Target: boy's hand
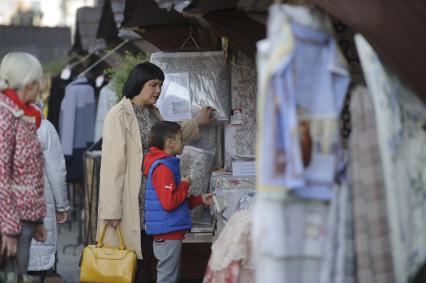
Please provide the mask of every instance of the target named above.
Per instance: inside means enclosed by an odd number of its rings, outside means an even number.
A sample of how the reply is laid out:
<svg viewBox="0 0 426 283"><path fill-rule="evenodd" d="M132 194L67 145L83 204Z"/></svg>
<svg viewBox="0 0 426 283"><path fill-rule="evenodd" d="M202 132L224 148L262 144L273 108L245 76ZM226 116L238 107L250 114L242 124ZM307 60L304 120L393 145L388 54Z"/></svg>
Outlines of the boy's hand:
<svg viewBox="0 0 426 283"><path fill-rule="evenodd" d="M192 182L190 178L191 177L184 176L186 177L183 177L181 181L183 181L189 184L189 187L192 183Z"/></svg>
<svg viewBox="0 0 426 283"><path fill-rule="evenodd" d="M213 203L213 193L205 193L207 194L203 194L202 197L203 203L207 205L212 205Z"/></svg>

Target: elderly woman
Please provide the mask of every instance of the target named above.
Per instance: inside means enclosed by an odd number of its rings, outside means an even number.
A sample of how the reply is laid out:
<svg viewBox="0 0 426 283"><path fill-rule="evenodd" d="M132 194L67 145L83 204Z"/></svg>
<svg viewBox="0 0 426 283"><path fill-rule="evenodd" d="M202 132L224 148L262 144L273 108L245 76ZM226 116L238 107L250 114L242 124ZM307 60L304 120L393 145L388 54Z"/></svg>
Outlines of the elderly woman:
<svg viewBox="0 0 426 283"><path fill-rule="evenodd" d="M5 263L0 270L4 271L26 273L28 266L30 246L33 235L36 240L43 241L47 235L43 225L43 220L46 211L43 194L44 183L43 170L43 157L41 147L37 137L37 130L41 122L41 115L37 108L33 107L31 103L35 102L40 90L40 81L42 77L42 68L40 62L33 56L27 53L15 52L4 56L0 66L0 210L1 256Z"/></svg>
<svg viewBox="0 0 426 283"><path fill-rule="evenodd" d="M143 158L150 146L150 129L155 122L163 120L159 111L154 105L159 98L164 78L164 73L159 67L147 62L136 65L130 74L123 89L124 98L108 112L104 122L100 184L99 207L99 224L107 223L112 227L120 226L127 247L136 251L138 262L136 282L150 282L152 277L152 269L150 265L153 259L152 237L145 234L143 225L144 219L144 212L145 178L142 173ZM213 121L211 108L204 108L197 119L190 120L182 124L183 140L198 139L199 125L208 124ZM118 240L115 233L108 232L105 237L105 244L114 246L118 246ZM100 228L104 225L98 225L98 234Z"/></svg>

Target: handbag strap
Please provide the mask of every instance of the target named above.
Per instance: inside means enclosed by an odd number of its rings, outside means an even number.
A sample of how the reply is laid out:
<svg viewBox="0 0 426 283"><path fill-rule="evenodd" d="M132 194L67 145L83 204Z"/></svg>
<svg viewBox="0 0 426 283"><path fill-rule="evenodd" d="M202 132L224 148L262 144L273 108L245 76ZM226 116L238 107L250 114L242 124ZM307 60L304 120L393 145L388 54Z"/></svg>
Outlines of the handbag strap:
<svg viewBox="0 0 426 283"><path fill-rule="evenodd" d="M97 247L102 248L104 245L103 241L106 230L109 225L108 224L104 224L97 246ZM116 229L116 230L119 240L119 244L120 246L119 249L124 251L125 247L123 239L119 226L117 224Z"/></svg>

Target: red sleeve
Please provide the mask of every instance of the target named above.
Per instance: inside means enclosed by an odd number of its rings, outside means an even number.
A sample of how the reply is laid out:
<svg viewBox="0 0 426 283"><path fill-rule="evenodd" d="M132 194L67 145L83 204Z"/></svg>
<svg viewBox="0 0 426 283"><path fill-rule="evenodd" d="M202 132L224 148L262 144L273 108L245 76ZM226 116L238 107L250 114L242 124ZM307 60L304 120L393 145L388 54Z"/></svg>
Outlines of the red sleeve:
<svg viewBox="0 0 426 283"><path fill-rule="evenodd" d="M203 204L202 196L200 195L196 196L190 196L189 199L189 208L192 209L199 205Z"/></svg>
<svg viewBox="0 0 426 283"><path fill-rule="evenodd" d="M184 202L188 195L188 191L189 187L188 183L182 181L176 188L176 186L173 174L169 168L163 164L159 164L155 169L153 173L152 179L153 185L158 196L161 206L167 211L172 211L178 207Z"/></svg>

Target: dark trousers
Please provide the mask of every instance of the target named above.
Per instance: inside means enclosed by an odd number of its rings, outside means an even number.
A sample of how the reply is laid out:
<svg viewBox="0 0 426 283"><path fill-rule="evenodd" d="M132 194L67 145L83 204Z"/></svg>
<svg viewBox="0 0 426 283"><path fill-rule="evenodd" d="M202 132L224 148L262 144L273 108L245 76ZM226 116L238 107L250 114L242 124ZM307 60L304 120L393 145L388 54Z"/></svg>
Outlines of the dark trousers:
<svg viewBox="0 0 426 283"><path fill-rule="evenodd" d="M29 261L29 255L31 243L34 233L36 225L35 223L26 221L21 221L22 227L21 232L17 239L17 253L15 257L11 258L6 258L4 266L0 267L0 271L18 273L22 274L26 274L27 272Z"/></svg>
<svg viewBox="0 0 426 283"><path fill-rule="evenodd" d="M135 278L135 283L149 283L153 282L152 278L153 268L155 271L154 265L156 264L153 249L153 237L149 235L145 234L145 231L141 231L141 244L142 254L143 260L137 260L137 268Z"/></svg>

